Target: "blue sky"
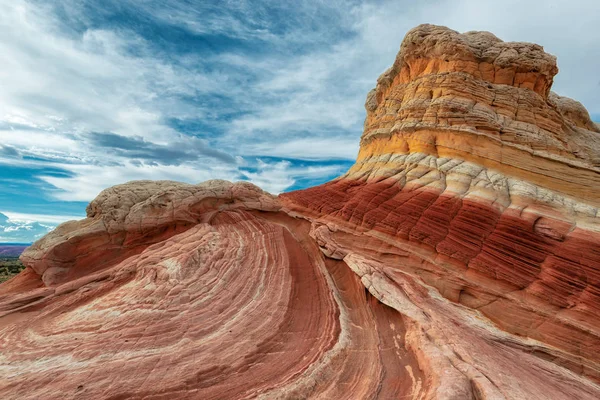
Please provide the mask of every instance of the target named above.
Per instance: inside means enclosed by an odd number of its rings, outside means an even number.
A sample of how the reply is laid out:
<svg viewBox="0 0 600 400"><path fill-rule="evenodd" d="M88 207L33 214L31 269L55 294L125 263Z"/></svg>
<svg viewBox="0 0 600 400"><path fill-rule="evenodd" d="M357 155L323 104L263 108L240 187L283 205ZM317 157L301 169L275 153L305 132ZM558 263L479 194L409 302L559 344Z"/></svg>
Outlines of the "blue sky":
<svg viewBox="0 0 600 400"><path fill-rule="evenodd" d="M316 185L343 173L354 161L365 115L363 104L367 91L373 87L379 74L392 64L405 32L420 23L439 23L460 31L488 29L504 40L536 41L558 57L561 71L555 82L554 91L582 101L598 121L600 117L600 10L595 0L505 2L473 0L387 1L171 1L88 0L42 1L0 0L0 50L3 55L0 78L0 210L7 218L0 217L0 241L23 241L28 232L30 241L61 221L85 216L85 206L105 187L135 179L170 179L195 183L209 179L248 180L274 193Z"/></svg>

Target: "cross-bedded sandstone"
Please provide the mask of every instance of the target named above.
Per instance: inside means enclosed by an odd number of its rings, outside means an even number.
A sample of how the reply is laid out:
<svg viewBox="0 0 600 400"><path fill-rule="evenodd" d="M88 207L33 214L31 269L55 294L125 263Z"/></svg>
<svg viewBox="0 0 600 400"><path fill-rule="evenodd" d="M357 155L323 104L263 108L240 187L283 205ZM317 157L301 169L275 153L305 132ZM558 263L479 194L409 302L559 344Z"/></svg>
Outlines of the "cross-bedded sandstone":
<svg viewBox="0 0 600 400"><path fill-rule="evenodd" d="M555 58L533 43L505 43L488 32L459 33L443 27L422 25L407 34L394 65L380 77L376 88L367 96L365 129L357 162L344 176L323 185L274 197L250 184L211 181L198 185L150 181L134 182L105 190L89 205L87 219L62 225L22 254L27 270L0 286L0 391L4 398L264 399L295 398L362 399L596 399L600 397L600 195L600 131L581 104L550 92L557 69Z"/></svg>

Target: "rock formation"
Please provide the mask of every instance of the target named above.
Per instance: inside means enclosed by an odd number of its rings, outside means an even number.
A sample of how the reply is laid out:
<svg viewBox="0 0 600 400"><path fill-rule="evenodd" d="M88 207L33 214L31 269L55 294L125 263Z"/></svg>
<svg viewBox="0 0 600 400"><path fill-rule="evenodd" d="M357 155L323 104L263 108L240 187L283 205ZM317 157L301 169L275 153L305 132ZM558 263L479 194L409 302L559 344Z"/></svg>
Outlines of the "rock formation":
<svg viewBox="0 0 600 400"><path fill-rule="evenodd" d="M0 391L4 398L265 399L281 398L384 399L598 399L600 390L600 131L581 104L550 92L557 61L536 44L503 42L488 32L458 33L443 27L423 25L408 32L393 66L379 78L376 88L367 96L365 128L357 161L345 175L323 185L274 197L250 184L212 181L197 185L168 182L134 182L105 190L89 206L85 220L65 223L26 250L22 257L27 270L0 286Z"/></svg>

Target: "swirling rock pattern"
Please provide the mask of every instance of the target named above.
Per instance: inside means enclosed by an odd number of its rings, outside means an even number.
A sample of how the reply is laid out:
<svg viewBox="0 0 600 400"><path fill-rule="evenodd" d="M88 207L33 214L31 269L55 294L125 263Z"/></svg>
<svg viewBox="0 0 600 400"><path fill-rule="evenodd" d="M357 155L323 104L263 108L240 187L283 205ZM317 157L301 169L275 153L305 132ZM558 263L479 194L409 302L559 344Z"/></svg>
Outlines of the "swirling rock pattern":
<svg viewBox="0 0 600 400"><path fill-rule="evenodd" d="M324 185L275 197L250 184L209 181L198 186L166 181L137 181L105 190L88 207L86 219L63 224L22 253L26 270L0 287L0 394L6 399L174 399L302 399L600 399L600 257L598 129L580 104L550 92L557 62L538 45L504 42L487 32L458 33L442 27L423 25L408 33L393 67L384 73L366 99L367 117L357 163L343 176Z"/></svg>
<svg viewBox="0 0 600 400"><path fill-rule="evenodd" d="M403 317L366 294L357 276L341 262L325 259L309 235L310 225L279 212L276 199L250 184L213 181L197 186L165 182L137 182L112 188L102 193L88 208L88 219L66 224L23 254L29 269L3 287L0 307L3 323L0 339L4 350L0 356L0 392L11 398L193 398L206 399L239 398L283 398L313 396L341 398L351 392L363 399L379 395L389 399L419 393L426 385L415 358L404 347ZM138 254L110 258L117 252L108 251L117 239L123 243L146 243ZM52 269L58 261L65 272L57 276ZM114 201L123 202L129 206L115 209ZM69 254L60 248L80 249ZM92 260L101 260L100 271ZM196 221L185 226L182 221Z"/></svg>

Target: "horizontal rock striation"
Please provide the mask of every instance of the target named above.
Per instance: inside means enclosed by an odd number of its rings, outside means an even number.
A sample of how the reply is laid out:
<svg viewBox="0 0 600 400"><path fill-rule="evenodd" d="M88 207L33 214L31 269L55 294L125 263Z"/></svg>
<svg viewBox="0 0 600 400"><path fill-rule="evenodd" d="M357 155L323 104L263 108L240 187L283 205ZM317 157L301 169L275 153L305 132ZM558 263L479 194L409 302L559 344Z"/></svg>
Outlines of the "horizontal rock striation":
<svg viewBox="0 0 600 400"><path fill-rule="evenodd" d="M503 42L488 32L459 33L443 27L422 24L407 34L394 65L379 78L377 86L366 98L367 117L357 162L346 174L324 185L275 197L250 184L213 181L193 185L164 181L138 181L105 190L88 206L87 219L65 223L22 253L26 271L0 285L0 393L6 398L175 399L285 399L308 398L347 399L600 399L600 196L600 131L581 104L550 92L557 61L536 44Z"/></svg>
<svg viewBox="0 0 600 400"><path fill-rule="evenodd" d="M343 259L358 252L378 261L382 253L394 255L386 264L386 268L416 276L450 300L477 310L505 331L551 344L554 361L595 379L599 379L600 321L600 235L597 230L596 210L552 193L538 192L546 203L532 201L526 194L537 193L534 186L487 171L473 164L452 160L440 160L423 153L397 157L396 162L405 161L394 176L361 179L346 177L325 185L284 196L291 211L310 218L317 226L313 235L329 256Z"/></svg>
<svg viewBox="0 0 600 400"><path fill-rule="evenodd" d="M474 32L461 34L443 27L425 25L408 32L393 66L380 77L376 88L369 93L366 103L367 113L358 162L378 156L420 152L441 157L466 160L562 193L577 196L597 206L600 202L598 190L600 159L598 144L599 130L580 103L549 92L553 77L557 73L556 60L537 45L525 43L504 43L490 33Z"/></svg>

